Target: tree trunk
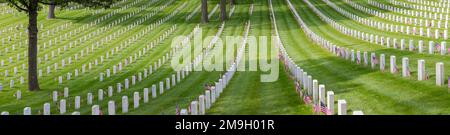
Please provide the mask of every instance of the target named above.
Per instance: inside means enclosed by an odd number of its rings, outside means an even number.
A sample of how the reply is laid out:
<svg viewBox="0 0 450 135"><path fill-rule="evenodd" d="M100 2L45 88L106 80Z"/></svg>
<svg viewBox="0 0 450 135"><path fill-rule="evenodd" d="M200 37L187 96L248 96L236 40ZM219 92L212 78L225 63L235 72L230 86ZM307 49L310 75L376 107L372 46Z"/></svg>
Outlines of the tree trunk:
<svg viewBox="0 0 450 135"><path fill-rule="evenodd" d="M202 11L202 18L201 16L202 20L202 23L207 23L209 21L208 14L207 0L202 0L201 11L202 9L201 13Z"/></svg>
<svg viewBox="0 0 450 135"><path fill-rule="evenodd" d="M46 18L50 19L54 19L55 17L55 11L56 5L52 4L50 5L49 6L48 17Z"/></svg>
<svg viewBox="0 0 450 135"><path fill-rule="evenodd" d="M38 12L38 0L30 0L30 7L28 12L29 18L29 22L28 29L29 37L28 58L28 82L29 90L32 91L38 90L40 89L38 81L37 70L37 46L38 36L37 38L38 32L37 20Z"/></svg>
<svg viewBox="0 0 450 135"><path fill-rule="evenodd" d="M235 5L235 0L230 0L230 4L231 6Z"/></svg>
<svg viewBox="0 0 450 135"><path fill-rule="evenodd" d="M224 21L227 19L226 6L226 0L221 0L220 3L221 16L221 20Z"/></svg>

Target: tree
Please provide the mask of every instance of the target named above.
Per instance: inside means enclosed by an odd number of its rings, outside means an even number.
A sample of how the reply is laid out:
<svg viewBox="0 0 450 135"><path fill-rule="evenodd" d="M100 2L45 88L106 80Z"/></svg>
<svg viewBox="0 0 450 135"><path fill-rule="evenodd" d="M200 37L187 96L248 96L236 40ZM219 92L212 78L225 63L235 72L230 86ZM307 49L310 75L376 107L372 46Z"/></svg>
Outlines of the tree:
<svg viewBox="0 0 450 135"><path fill-rule="evenodd" d="M220 0L220 7L221 13L220 17L221 15L221 20L224 21L227 19L226 6L226 0Z"/></svg>
<svg viewBox="0 0 450 135"><path fill-rule="evenodd" d="M55 11L56 5L53 0L51 1L50 2L49 7L48 14L47 18L49 19L53 19L57 16L55 16Z"/></svg>
<svg viewBox="0 0 450 135"><path fill-rule="evenodd" d="M29 41L28 39L29 44L28 49L28 89L31 91L40 90L38 79L37 70L37 53L38 33L38 29L37 22L38 12L41 8L42 5L57 5L66 6L71 2L81 4L87 7L108 7L117 0L6 0L9 5L17 9L18 11L27 13L29 22L28 27L28 35Z"/></svg>
<svg viewBox="0 0 450 135"><path fill-rule="evenodd" d="M117 0L40 0L42 1L41 3L48 5L48 19L52 19L56 17L55 14L56 5L62 8L63 8L67 6L71 3L76 3L81 4L86 7L103 7L108 8L111 4L115 2Z"/></svg>
<svg viewBox="0 0 450 135"><path fill-rule="evenodd" d="M201 18L203 23L207 23L209 21L208 14L207 0L202 0L201 10L202 14Z"/></svg>

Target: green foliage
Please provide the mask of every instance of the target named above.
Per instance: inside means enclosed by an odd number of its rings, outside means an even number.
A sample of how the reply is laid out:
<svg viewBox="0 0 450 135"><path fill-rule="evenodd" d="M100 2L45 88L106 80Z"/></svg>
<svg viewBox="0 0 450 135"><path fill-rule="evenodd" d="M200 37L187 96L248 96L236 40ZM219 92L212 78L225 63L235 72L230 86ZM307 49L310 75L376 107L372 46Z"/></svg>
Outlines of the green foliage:
<svg viewBox="0 0 450 135"><path fill-rule="evenodd" d="M0 2L3 1L8 2L10 6L14 7L15 8L19 11L24 11L28 12L30 9L33 10L38 10L42 9L42 5L55 5L63 7L67 6L72 3L80 4L86 7L98 7L109 8L109 6L119 0L36 0L39 4L37 9L31 9L36 6L34 5L33 4L32 0L1 0Z"/></svg>

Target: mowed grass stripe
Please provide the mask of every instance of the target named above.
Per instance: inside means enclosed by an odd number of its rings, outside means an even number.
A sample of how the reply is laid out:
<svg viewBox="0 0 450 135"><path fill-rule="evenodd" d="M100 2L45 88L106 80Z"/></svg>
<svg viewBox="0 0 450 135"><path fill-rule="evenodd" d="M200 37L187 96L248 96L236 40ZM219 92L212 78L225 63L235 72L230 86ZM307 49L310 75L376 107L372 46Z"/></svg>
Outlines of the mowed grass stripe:
<svg viewBox="0 0 450 135"><path fill-rule="evenodd" d="M303 104L295 91L293 81L289 79L282 66L279 64L279 76L277 81L273 82L261 82L260 79L262 74L267 74L266 72L256 71L237 72L227 87L223 92L221 96L207 113L212 115L223 114L232 114L230 115L242 114L246 115L253 114L311 114L311 108L308 106ZM269 11L267 1L258 1L254 3L254 7L253 16L250 18L252 26L249 36L268 36L270 40L271 32L271 26L269 16ZM249 52L247 45L245 64L246 63L248 67L249 59L257 60L261 58L249 58L248 54Z"/></svg>

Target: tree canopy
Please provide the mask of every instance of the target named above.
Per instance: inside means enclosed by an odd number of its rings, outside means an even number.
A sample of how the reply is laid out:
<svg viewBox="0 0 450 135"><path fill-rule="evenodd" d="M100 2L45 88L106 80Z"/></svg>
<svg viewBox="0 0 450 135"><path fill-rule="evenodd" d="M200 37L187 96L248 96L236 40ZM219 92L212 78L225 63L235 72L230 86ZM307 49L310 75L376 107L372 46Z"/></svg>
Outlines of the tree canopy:
<svg viewBox="0 0 450 135"><path fill-rule="evenodd" d="M35 0L37 1L37 3L45 5L57 5L63 7L64 7L70 4L71 3L75 3L80 4L86 7L103 7L107 8L112 4L118 0ZM30 8L32 8L33 0L2 0L7 2L19 11L21 11L28 12ZM43 7L38 5L39 8L36 10L38 10Z"/></svg>

